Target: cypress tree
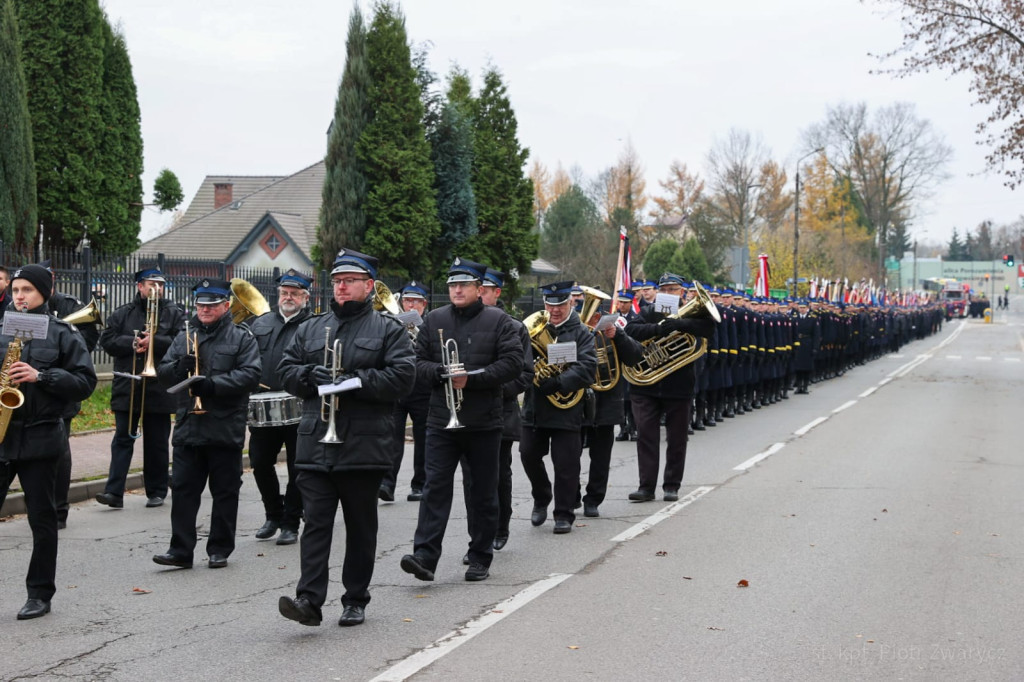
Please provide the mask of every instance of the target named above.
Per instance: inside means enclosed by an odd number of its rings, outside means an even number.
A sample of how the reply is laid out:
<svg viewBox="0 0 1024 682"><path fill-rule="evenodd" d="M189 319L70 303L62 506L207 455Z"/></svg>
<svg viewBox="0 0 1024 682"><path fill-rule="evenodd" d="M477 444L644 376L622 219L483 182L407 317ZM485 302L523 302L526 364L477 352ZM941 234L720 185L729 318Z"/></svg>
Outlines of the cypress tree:
<svg viewBox="0 0 1024 682"><path fill-rule="evenodd" d="M21 50L16 10L12 0L5 0L0 8L0 238L7 244L24 244L33 241L36 227L36 179L24 73L21 58Z"/></svg>
<svg viewBox="0 0 1024 682"><path fill-rule="evenodd" d="M72 246L96 230L98 209L94 194L103 177L96 153L102 141L103 122L100 114L103 89L103 18L97 2L78 0L19 0L19 22L36 164L38 215L46 243L51 246Z"/></svg>
<svg viewBox="0 0 1024 682"><path fill-rule="evenodd" d="M366 216L367 178L357 152L358 142L372 115L369 100L370 77L366 51L366 30L362 15L357 4L351 13L346 44L346 60L338 92L325 163L325 174L318 230L318 239L313 251L313 260L327 267L341 247L345 247L361 250L367 226Z"/></svg>
<svg viewBox="0 0 1024 682"><path fill-rule="evenodd" d="M528 274L538 250L538 236L534 230L532 181L525 175L525 167L529 154L528 149L520 147L517 137L517 122L500 74L493 66L485 72L483 89L476 101L474 116L474 154L473 185L477 208L478 236L466 245L465 255L512 274L506 281L505 294L513 301L519 294L517 275Z"/></svg>
<svg viewBox="0 0 1024 682"><path fill-rule="evenodd" d="M472 184L472 121L458 104L448 101L443 106L438 123L430 133L431 153L436 180L437 211L441 229L433 252L436 256L435 271L439 271L450 262L455 248L476 234L476 207Z"/></svg>
<svg viewBox="0 0 1024 682"><path fill-rule="evenodd" d="M370 76L370 105L374 116L364 130L358 145L359 159L364 163L368 186L366 205L367 226L364 244L366 251L380 259L382 273L395 276L423 278L431 272L431 248L440 230L434 194L434 171L422 121L424 112L416 71L412 64L403 15L397 6L385 1L374 4L375 15L367 36L367 53Z"/></svg>

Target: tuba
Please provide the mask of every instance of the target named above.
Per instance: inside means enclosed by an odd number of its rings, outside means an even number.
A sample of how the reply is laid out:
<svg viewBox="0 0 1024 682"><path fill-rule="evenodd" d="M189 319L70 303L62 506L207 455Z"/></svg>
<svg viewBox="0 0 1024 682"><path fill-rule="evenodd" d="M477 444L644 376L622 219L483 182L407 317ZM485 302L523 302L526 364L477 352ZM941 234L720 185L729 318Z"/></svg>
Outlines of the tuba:
<svg viewBox="0 0 1024 682"><path fill-rule="evenodd" d="M695 361L707 352L707 340L687 333L677 331L660 338L656 337L644 341L643 359L635 365L624 367L623 372L627 381L634 385L645 386L655 383L679 369ZM696 297L682 305L672 318L705 317L713 319L716 323L722 320L717 308L699 282L694 281Z"/></svg>
<svg viewBox="0 0 1024 682"><path fill-rule="evenodd" d="M251 284L240 278L234 278L230 280L231 298L230 311L234 324L239 324L254 316L260 316L270 311L269 304L260 292Z"/></svg>
<svg viewBox="0 0 1024 682"><path fill-rule="evenodd" d="M386 311L391 314L396 316L400 314L400 308L396 299L386 284L378 280L374 280L374 293L372 303L374 310L379 311Z"/></svg>
<svg viewBox="0 0 1024 682"><path fill-rule="evenodd" d="M595 332L594 336L597 361L596 381L590 386L596 391L608 391L615 387L620 377L618 356L614 343L601 332ZM590 320L597 314L602 301L610 300L611 296L595 288L584 286L580 286L584 293L584 298L580 315L581 321L593 330Z"/></svg>
<svg viewBox="0 0 1024 682"><path fill-rule="evenodd" d="M87 306L72 312L60 319L65 322L76 325L95 323L99 327L103 327L102 315L96 302L94 297Z"/></svg>
<svg viewBox="0 0 1024 682"><path fill-rule="evenodd" d="M555 342L547 328L549 317L547 310L541 310L528 316L523 322L526 327L531 340L531 344L538 356L534 362L534 385L538 386L541 380L558 374L563 371L563 365L547 363L547 346ZM576 405L582 398L584 394L584 388L571 393L557 393L547 396L548 400L556 407L562 409L568 409Z"/></svg>

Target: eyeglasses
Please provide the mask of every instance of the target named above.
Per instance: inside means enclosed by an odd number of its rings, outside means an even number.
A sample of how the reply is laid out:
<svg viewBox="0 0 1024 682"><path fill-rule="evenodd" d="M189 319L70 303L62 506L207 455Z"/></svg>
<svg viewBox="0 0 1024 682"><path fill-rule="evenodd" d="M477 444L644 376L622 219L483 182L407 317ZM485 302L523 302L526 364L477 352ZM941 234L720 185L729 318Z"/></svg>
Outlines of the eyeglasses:
<svg viewBox="0 0 1024 682"><path fill-rule="evenodd" d="M349 278L340 278L332 279L332 286L339 286L343 285L346 287L350 287L357 283L362 282L368 281L368 278L362 278L353 277Z"/></svg>

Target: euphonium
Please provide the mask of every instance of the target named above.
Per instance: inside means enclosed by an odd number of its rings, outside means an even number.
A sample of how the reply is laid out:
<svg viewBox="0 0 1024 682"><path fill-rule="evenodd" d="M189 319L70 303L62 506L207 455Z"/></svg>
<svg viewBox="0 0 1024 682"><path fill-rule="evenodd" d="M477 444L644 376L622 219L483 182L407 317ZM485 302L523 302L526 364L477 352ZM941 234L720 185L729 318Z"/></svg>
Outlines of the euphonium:
<svg viewBox="0 0 1024 682"><path fill-rule="evenodd" d="M263 315L271 310L269 304L259 291L252 285L240 278L235 278L230 281L230 288L232 296L229 309L234 323L239 325L250 317Z"/></svg>
<svg viewBox="0 0 1024 682"><path fill-rule="evenodd" d="M12 365L21 360L22 346L21 337L14 337L9 343L3 363L0 367L0 442L3 442L14 410L21 407L24 402L24 394L13 385L10 379L10 370Z"/></svg>
<svg viewBox="0 0 1024 682"><path fill-rule="evenodd" d="M628 382L635 385L646 386L657 382L677 370L695 361L707 352L707 340L687 333L675 331L663 337L647 339L641 343L644 347L642 360L635 365L623 367L623 372ZM709 317L717 323L721 318L717 308L699 282L694 281L696 297L682 305L672 318L700 317Z"/></svg>
<svg viewBox="0 0 1024 682"><path fill-rule="evenodd" d="M531 344L538 355L534 362L534 385L538 386L541 380L561 373L565 368L561 365L547 363L547 346L555 341L547 329L549 314L545 309L529 315L523 322L526 327L531 339ZM562 409L569 409L578 403L584 395L584 388L571 393L557 393L547 396L548 400L556 407Z"/></svg>
<svg viewBox="0 0 1024 682"><path fill-rule="evenodd" d="M77 325L94 323L100 327L104 326L102 318L102 314L94 297L87 306L70 313L61 319L66 322Z"/></svg>
<svg viewBox="0 0 1024 682"><path fill-rule="evenodd" d="M620 377L618 356L614 343L601 332L595 332L594 337L597 360L596 381L590 386L596 391L608 391L615 387ZM612 299L609 295L597 289L586 286L580 286L584 293L584 298L580 315L581 321L593 330L594 326L590 324L591 319L597 314L602 301Z"/></svg>
<svg viewBox="0 0 1024 682"><path fill-rule="evenodd" d="M400 308L396 299L386 284L378 280L374 280L374 294L372 304L375 311L386 311L396 316L400 313Z"/></svg>

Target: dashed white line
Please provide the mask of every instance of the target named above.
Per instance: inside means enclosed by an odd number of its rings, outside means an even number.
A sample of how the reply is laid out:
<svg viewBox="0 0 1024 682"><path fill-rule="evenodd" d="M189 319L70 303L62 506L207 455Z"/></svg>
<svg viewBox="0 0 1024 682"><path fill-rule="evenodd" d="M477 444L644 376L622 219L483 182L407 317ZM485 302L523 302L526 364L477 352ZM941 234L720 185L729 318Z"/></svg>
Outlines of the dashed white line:
<svg viewBox="0 0 1024 682"><path fill-rule="evenodd" d="M701 486L674 503L664 508L630 528L611 539L612 542L620 542L630 540L673 515L695 501L713 490L715 486Z"/></svg>
<svg viewBox="0 0 1024 682"><path fill-rule="evenodd" d="M819 417L814 420L799 429L793 433L798 436L802 436L809 432L812 429L824 422L829 418L826 417Z"/></svg>
<svg viewBox="0 0 1024 682"><path fill-rule="evenodd" d="M987 356L976 356L975 360L982 361L991 361L993 357Z"/></svg>
<svg viewBox="0 0 1024 682"><path fill-rule="evenodd" d="M945 358L949 360L958 360L962 359L962 356L958 355L946 355Z"/></svg>
<svg viewBox="0 0 1024 682"><path fill-rule="evenodd" d="M569 578L571 574L553 574L548 577L532 584L512 597L498 604L460 628L449 633L426 648L410 656L371 680L371 682L402 682L513 613L517 610Z"/></svg>
<svg viewBox="0 0 1024 682"><path fill-rule="evenodd" d="M1009 362L1021 362L1021 358L1017 357L1006 357L1005 356L1004 361Z"/></svg>
<svg viewBox="0 0 1024 682"><path fill-rule="evenodd" d="M749 469L759 462L776 453L784 447L785 443L775 443L766 450L752 457L734 468L737 471L743 471Z"/></svg>
<svg viewBox="0 0 1024 682"><path fill-rule="evenodd" d="M865 398L869 396L878 390L879 386L874 386L859 394L859 398Z"/></svg>
<svg viewBox="0 0 1024 682"><path fill-rule="evenodd" d="M842 411L851 407L858 402L855 400L851 400L836 408L832 412L833 414L837 414Z"/></svg>
<svg viewBox="0 0 1024 682"><path fill-rule="evenodd" d="M892 381L892 377L888 377L883 379L878 383L878 387L881 387Z"/></svg>

